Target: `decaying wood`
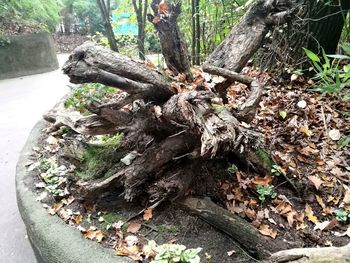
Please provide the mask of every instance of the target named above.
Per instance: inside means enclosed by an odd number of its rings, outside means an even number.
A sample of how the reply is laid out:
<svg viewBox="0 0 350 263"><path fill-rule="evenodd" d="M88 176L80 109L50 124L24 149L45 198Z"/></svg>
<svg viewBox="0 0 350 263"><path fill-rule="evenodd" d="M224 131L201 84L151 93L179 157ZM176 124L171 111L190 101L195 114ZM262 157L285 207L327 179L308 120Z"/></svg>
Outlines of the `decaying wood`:
<svg viewBox="0 0 350 263"><path fill-rule="evenodd" d="M92 82L99 83L114 87L127 92L127 93L135 96L134 99L142 98L146 100L161 101L165 101L177 92L169 85L163 75L140 62L137 62L127 57L97 45L92 42L86 42L74 50L65 64L63 68L64 73L70 77L70 82L75 83L85 83Z"/></svg>
<svg viewBox="0 0 350 263"><path fill-rule="evenodd" d="M277 263L285 263L289 262L296 263L319 263L323 262L342 263L347 262L350 258L350 244L342 247L334 247L312 248L298 248L287 250L280 251L274 254L269 258L268 262Z"/></svg>
<svg viewBox="0 0 350 263"><path fill-rule="evenodd" d="M274 252L293 247L300 246L300 242L284 240L276 241L269 237L262 236L256 228L240 217L218 206L208 199L187 198L178 202L178 204L183 208L198 216L202 219L215 227L231 236L235 240L241 244L250 254L260 259L265 259L270 257Z"/></svg>
<svg viewBox="0 0 350 263"><path fill-rule="evenodd" d="M269 30L275 25L284 23L293 11L293 1L291 0L282 1L272 0L259 0L254 2L246 13L232 29L231 33L225 39L211 54L204 63L203 67L210 66L226 69L236 72L240 72L258 49Z"/></svg>

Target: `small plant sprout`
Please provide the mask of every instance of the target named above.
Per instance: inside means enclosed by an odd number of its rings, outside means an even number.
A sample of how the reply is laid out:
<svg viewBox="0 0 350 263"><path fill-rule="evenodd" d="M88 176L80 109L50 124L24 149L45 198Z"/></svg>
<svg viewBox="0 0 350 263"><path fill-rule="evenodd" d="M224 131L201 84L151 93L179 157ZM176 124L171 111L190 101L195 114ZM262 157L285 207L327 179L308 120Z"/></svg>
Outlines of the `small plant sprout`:
<svg viewBox="0 0 350 263"><path fill-rule="evenodd" d="M275 164L275 165L272 166L271 173L275 175L275 176L279 176L281 175L281 171L282 167L280 166Z"/></svg>
<svg viewBox="0 0 350 263"><path fill-rule="evenodd" d="M337 210L335 211L336 219L341 222L346 223L350 218L350 213L347 212L341 209L339 210Z"/></svg>
<svg viewBox="0 0 350 263"><path fill-rule="evenodd" d="M155 249L157 252L157 254L152 262L153 263L173 263L177 262L186 263L199 263L200 261L199 253L202 249L203 248L190 249L186 249L185 245L171 244L164 244L159 246L158 245Z"/></svg>
<svg viewBox="0 0 350 263"><path fill-rule="evenodd" d="M257 185L256 188L258 195L259 200L263 202L265 201L267 197L274 198L278 195L277 194L274 190L274 188L273 186Z"/></svg>
<svg viewBox="0 0 350 263"><path fill-rule="evenodd" d="M287 115L286 111L279 111L279 116L284 120L287 116Z"/></svg>
<svg viewBox="0 0 350 263"><path fill-rule="evenodd" d="M233 174L237 172L238 171L238 167L234 164L231 164L227 169L228 172Z"/></svg>

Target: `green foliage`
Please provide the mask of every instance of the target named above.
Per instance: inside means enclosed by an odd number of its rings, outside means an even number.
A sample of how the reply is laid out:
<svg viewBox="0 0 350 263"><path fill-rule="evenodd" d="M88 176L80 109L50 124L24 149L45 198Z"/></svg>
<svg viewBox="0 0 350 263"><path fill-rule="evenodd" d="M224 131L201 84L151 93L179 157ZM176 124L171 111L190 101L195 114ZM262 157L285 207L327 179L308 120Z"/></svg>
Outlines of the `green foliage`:
<svg viewBox="0 0 350 263"><path fill-rule="evenodd" d="M338 221L346 223L350 218L350 213L347 212L341 209L340 210L336 210L335 212L336 218Z"/></svg>
<svg viewBox="0 0 350 263"><path fill-rule="evenodd" d="M161 234L167 234L165 233L175 234L180 231L179 230L175 225L169 225L163 224L159 226L158 227L158 233Z"/></svg>
<svg viewBox="0 0 350 263"><path fill-rule="evenodd" d="M71 107L75 110L83 114L87 114L88 112L85 107L86 103L95 101L100 102L104 97L117 91L116 89L97 83L89 83L80 85L76 87L72 87L72 92L70 96L66 100L63 107L67 108Z"/></svg>
<svg viewBox="0 0 350 263"><path fill-rule="evenodd" d="M311 51L304 48L306 54L310 60L313 66L313 70L316 72L316 76L313 78L317 81L316 83L317 87L312 90L317 91L323 93L335 95L341 97L345 101L350 101L350 92L346 89L350 87L350 64L346 64L341 66L340 62L344 60L350 60L350 45L345 43L342 47L347 55L326 55L323 49L322 52L322 58L317 55ZM332 58L333 62L329 59Z"/></svg>
<svg viewBox="0 0 350 263"><path fill-rule="evenodd" d="M276 176L280 176L281 174L280 169L281 171L281 167L280 166L275 164L275 165L272 166L271 173L275 175Z"/></svg>
<svg viewBox="0 0 350 263"><path fill-rule="evenodd" d="M0 6L0 20L6 21L9 23L19 23L25 26L28 25L34 26L38 28L38 30L48 30L53 31L55 27L59 22L60 18L59 14L60 6L58 1L54 0L8 0L6 1L1 1Z"/></svg>
<svg viewBox="0 0 350 263"><path fill-rule="evenodd" d="M339 150L340 149L349 145L350 143L350 134L349 135L342 137L339 141L337 146Z"/></svg>
<svg viewBox="0 0 350 263"><path fill-rule="evenodd" d="M158 252L154 259L151 263L173 263L177 262L186 263L199 263L200 261L199 253L202 249L201 248L191 249L186 249L186 247L182 245L174 244L164 244L157 247L156 248L157 252Z"/></svg>
<svg viewBox="0 0 350 263"><path fill-rule="evenodd" d="M228 168L227 170L228 172L233 174L237 172L238 171L238 167L234 164L231 164Z"/></svg>
<svg viewBox="0 0 350 263"><path fill-rule="evenodd" d="M37 187L43 188L48 192L55 197L61 197L65 195L64 190L62 186L66 181L66 178L62 176L65 174L65 170L66 168L62 166L60 168L57 164L57 163L50 159L43 159L36 163L35 163L33 168L39 172L40 173L40 177L43 181L43 184L37 184Z"/></svg>
<svg viewBox="0 0 350 263"><path fill-rule="evenodd" d="M257 185L256 188L256 192L257 190L259 201L260 199L263 203L265 201L267 197L274 198L278 195L277 194L274 190L274 188L273 186Z"/></svg>
<svg viewBox="0 0 350 263"><path fill-rule="evenodd" d="M287 114L285 111L279 111L279 116L284 120L286 118Z"/></svg>

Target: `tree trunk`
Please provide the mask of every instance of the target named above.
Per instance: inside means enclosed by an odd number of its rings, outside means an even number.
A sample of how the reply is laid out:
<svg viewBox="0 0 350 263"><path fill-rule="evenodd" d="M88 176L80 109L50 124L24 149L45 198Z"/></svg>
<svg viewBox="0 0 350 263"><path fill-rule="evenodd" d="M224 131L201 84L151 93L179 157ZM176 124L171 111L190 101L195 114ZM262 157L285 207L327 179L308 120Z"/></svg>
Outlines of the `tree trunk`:
<svg viewBox="0 0 350 263"><path fill-rule="evenodd" d="M104 26L108 40L110 47L112 50L118 52L118 49L117 44L115 39L114 34L110 21L109 7L107 8L105 3L104 0L96 0L99 7L104 24Z"/></svg>
<svg viewBox="0 0 350 263"><path fill-rule="evenodd" d="M160 41L162 52L163 55L168 68L175 74L173 75L184 74L187 80L192 80L192 75L190 69L190 63L187 51L187 47L185 43L182 38L181 32L177 23L177 19L181 11L181 1L177 1L171 4L165 1L156 0L152 0L151 6L154 13L154 15L148 14L148 18L150 22L152 22L158 34Z"/></svg>
<svg viewBox="0 0 350 263"><path fill-rule="evenodd" d="M195 0L195 22L196 26L195 31L196 32L195 36L196 48L195 63L196 65L200 65L200 2L199 0Z"/></svg>
<svg viewBox="0 0 350 263"><path fill-rule="evenodd" d="M289 67L302 67L305 61L308 61L302 48L308 48L317 54L321 54L322 47L326 54L335 54L347 14L350 8L350 2L346 0L337 1L331 1L328 5L324 1L310 0L305 0L300 4L302 7L300 11L286 26L281 26L276 28L272 33L272 39L266 39L265 47L260 53L257 64L264 68L277 69L283 69Z"/></svg>
<svg viewBox="0 0 350 263"><path fill-rule="evenodd" d="M139 57L141 60L145 60L145 48L144 44L145 38L145 33L146 17L148 4L148 0L143 0L145 1L139 0L137 5L136 0L131 1L133 4L137 19L138 27L138 43Z"/></svg>

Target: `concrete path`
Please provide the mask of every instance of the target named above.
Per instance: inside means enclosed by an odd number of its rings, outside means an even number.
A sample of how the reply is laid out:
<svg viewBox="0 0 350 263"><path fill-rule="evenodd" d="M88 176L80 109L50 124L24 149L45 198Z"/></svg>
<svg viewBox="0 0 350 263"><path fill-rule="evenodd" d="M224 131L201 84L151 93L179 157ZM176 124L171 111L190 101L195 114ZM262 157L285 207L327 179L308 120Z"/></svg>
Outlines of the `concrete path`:
<svg viewBox="0 0 350 263"><path fill-rule="evenodd" d="M0 210L0 262L13 263L35 263L36 261L28 240L26 236L25 228L19 214L16 202L15 185L15 168L19 153L23 146L31 129L46 111L53 107L58 100L68 91L68 77L62 74L61 70L57 70L52 72L23 77L14 79L0 80ZM61 66L67 58L67 55L57 55Z"/></svg>

